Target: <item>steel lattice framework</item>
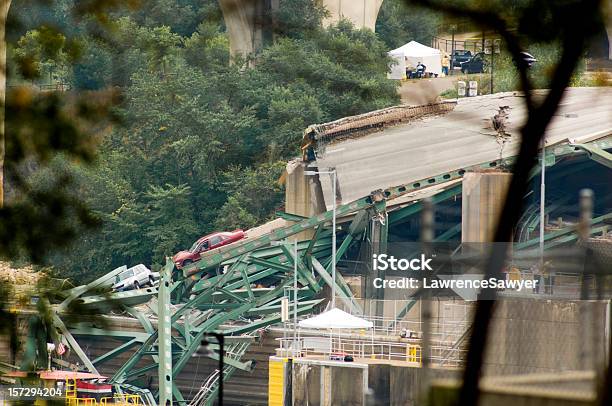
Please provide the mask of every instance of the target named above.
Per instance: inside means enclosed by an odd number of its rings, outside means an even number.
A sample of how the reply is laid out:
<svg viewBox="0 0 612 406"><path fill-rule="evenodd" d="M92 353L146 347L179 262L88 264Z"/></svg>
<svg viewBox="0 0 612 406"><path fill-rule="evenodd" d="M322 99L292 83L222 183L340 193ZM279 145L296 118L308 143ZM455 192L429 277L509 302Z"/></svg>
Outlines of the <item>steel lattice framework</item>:
<svg viewBox="0 0 612 406"><path fill-rule="evenodd" d="M307 218L281 213L292 224L260 236L214 250L203 255L200 261L179 272L169 259L162 271L159 286L99 295L100 288L111 286L115 277L128 268L120 267L88 284L66 291L62 302L54 306L53 324L66 337L71 348L90 372L97 373L98 365L131 351L127 359L111 378L117 390L140 394L150 404L187 403L174 381L194 354L207 334L215 332L225 335L224 368L222 374L218 369L206 379L191 404L210 405L215 400L221 375L225 381L237 370L251 371L254 363L242 359L258 330L281 321L281 304L286 288L292 284L294 264L297 264L299 287L297 314L307 314L323 301L322 288L334 284L341 300L357 314L361 311L342 275L338 273L335 282L331 276L331 230L332 210ZM484 168L511 167L513 159L504 159L458 169L414 182L377 191L337 208L337 217L353 215L337 251L337 261L341 260L353 242L361 238L370 219L383 215L393 199L430 187L446 185L433 198L437 203L461 193L461 185L456 183L466 172ZM112 307L119 308L140 322L141 331L101 329L86 323L66 326L61 315L74 300L81 306L101 312ZM560 144L547 149L551 160L572 154L587 154L598 162L610 165L609 154L604 150L612 147L612 137L608 136L584 145ZM99 336L120 338L124 343L91 361L76 340L80 336ZM414 201L390 213L380 235L386 236L388 227L422 210L416 196ZM159 377L159 390L157 394L133 385L135 380L156 369ZM272 242L284 240L304 231L312 232L312 239L299 241L297 258L287 246L272 246ZM563 239L573 238L569 229L547 237L547 244L552 246ZM210 343L210 358L219 360L220 346ZM149 318L137 307L145 303L157 314ZM460 227L453 227L437 239L447 239L460 232ZM404 308L399 310L398 317L406 314L416 301L417 297ZM525 241L525 248L531 247L535 241ZM594 219L594 224L610 218L609 214L603 219ZM268 287L253 287L264 281Z"/></svg>

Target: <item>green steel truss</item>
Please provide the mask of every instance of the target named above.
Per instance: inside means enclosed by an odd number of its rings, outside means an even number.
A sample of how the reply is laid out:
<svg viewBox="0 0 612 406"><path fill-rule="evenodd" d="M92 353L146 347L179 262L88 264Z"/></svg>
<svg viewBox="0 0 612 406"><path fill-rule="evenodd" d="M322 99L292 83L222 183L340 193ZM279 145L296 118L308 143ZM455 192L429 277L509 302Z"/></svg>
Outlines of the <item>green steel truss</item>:
<svg viewBox="0 0 612 406"><path fill-rule="evenodd" d="M67 339L72 350L89 371L94 372L105 363L120 356L127 358L110 379L119 391L140 393L150 405L156 403L151 393L137 385L144 376L158 376L159 391L154 397L164 405L168 401L180 404L209 405L216 399L220 375L227 380L236 370L251 371L253 362L242 359L260 329L280 322L281 300L293 283L293 270L296 263L299 286L298 293L298 314L308 314L323 302L322 291L324 286L335 284L341 301L355 312L362 311L339 271L334 282L331 277L331 230L332 210L308 218L282 213L278 215L294 223L286 227L218 249L204 255L201 260L178 273L169 259L161 273L162 277L158 286L123 292L100 294L100 289L109 291L115 276L127 268L122 266L88 284L66 291L63 302L55 305L56 314L53 318L56 327ZM337 252L337 261L341 260L353 242L360 240L371 218L385 214L393 199L428 187L449 184L433 197L436 202L442 201L460 193L460 186L448 182L459 179L467 172L484 168L506 167L512 165L513 157L463 168L387 189L374 191L367 196L337 207L337 216L350 219L348 225L344 222ZM200 353L202 339L211 333L221 333L225 336L224 367L222 372L216 370L206 379L194 399L185 400L175 381L189 360ZM62 314L74 300L86 308L104 312L108 309L120 309L130 316L136 327L103 329L85 321L68 327L62 320ZM75 338L80 336L112 337L123 342L115 348L90 360ZM388 212L388 224L395 224L421 210L420 203L414 202ZM298 243L298 256L294 258L291 250L284 246L272 246L272 242L286 239L304 231L312 232L313 238ZM584 152L579 148L565 144L548 148L547 152L555 157ZM220 347L211 344L201 355L217 361L220 356ZM611 136L588 145L601 150L612 147ZM460 232L460 227L453 227L437 238L445 240ZM407 312L414 302L410 302L406 309L401 309L400 314ZM147 306L151 314L146 316L142 306Z"/></svg>
<svg viewBox="0 0 612 406"><path fill-rule="evenodd" d="M606 151L604 148L592 145L578 144L573 144L573 146L582 150L586 152L589 158L600 164L605 166L610 169L612 169L612 154Z"/></svg>
<svg viewBox="0 0 612 406"><path fill-rule="evenodd" d="M332 210L306 219L300 220L293 224L256 238L248 240L238 244L234 244L217 249L202 256L201 260L185 269L184 273L186 277L194 275L202 271L213 268L226 261L262 247L269 246L272 241L281 240L331 221L332 217ZM373 207L382 202L391 200L415 191L449 182L461 178L466 172L483 169L512 166L516 157L509 157L458 169L410 183L375 191L368 196L363 197L352 202L338 206L335 213L339 217L365 209ZM560 157L580 152L580 148L567 144L560 144L548 148L547 156ZM589 147L601 150L612 148L612 137L608 136L600 140L589 143Z"/></svg>

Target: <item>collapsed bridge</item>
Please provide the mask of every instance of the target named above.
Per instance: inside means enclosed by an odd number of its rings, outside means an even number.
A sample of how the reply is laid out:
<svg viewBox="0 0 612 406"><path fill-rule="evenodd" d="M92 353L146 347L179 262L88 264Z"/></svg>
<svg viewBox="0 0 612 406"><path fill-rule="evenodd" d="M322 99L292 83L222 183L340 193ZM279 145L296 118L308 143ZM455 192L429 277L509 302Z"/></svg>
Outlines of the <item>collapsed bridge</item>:
<svg viewBox="0 0 612 406"><path fill-rule="evenodd" d="M66 291L62 302L54 306L53 324L67 340L79 362L94 374L112 359L122 359L110 380L119 391L138 393L151 404L171 399L181 404L213 404L221 383L239 371L251 371L255 364L243 357L261 329L281 322L281 301L293 280L294 265L298 269L297 314L309 314L325 301L325 288L333 285L343 306L355 314L364 312L341 272L332 280L332 267L342 262L353 245L364 239L378 241L377 250L385 250L390 229L422 210L420 200L429 195L437 204L461 195L463 178L469 173L511 167L517 153L520 127L526 118L520 94L508 93L420 107L398 107L308 128L303 143L304 159L293 163L286 177L287 189L286 211L276 220L249 231L247 239L204 253L200 261L179 272L168 260L158 285L129 291L99 294L125 267L119 268L88 284ZM563 172L557 175L561 179L569 173L586 170L585 161L573 161L578 157L587 157L597 164L597 170L608 171L612 162L608 151L612 146L612 88L577 89L568 89L558 114L547 131L545 165L563 165ZM212 332L224 335L224 366L221 379L219 368L201 380L195 394L186 397L175 382ZM73 304L97 312L118 309L135 321L129 327L110 331L87 321L68 324L61 315ZM122 340L122 344L91 360L80 344L83 337L110 337ZM575 240L575 226L561 224L559 229L544 236L548 247ZM531 235L540 219L532 212L524 220L524 237L520 242L525 250L537 244ZM328 177L307 178L302 172L316 167L336 170L338 191L332 197L332 184ZM611 217L609 196L604 196L600 215L593 220L593 232L601 232ZM505 106L511 107L504 137L492 127L491 118ZM336 264L332 264L332 207L335 200L339 235ZM462 232L461 223L437 233L436 241L458 240ZM219 344L211 344L207 357L218 361L221 350ZM273 243L297 237L298 255L294 255L292 246ZM408 310L398 309L398 318Z"/></svg>

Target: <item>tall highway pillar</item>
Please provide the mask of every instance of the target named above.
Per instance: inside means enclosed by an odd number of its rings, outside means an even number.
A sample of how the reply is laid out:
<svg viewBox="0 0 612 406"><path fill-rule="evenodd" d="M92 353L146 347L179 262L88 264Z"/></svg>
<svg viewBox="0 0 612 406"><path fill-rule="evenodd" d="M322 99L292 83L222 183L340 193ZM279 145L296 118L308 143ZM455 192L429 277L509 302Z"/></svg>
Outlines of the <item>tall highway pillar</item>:
<svg viewBox="0 0 612 406"><path fill-rule="evenodd" d="M159 284L158 299L158 345L159 353L158 368L159 390L159 406L171 406L173 403L173 383L172 360L172 345L171 340L172 336L171 327L170 299L171 287L171 273L173 268L173 264L168 257L165 264L160 273L161 280Z"/></svg>
<svg viewBox="0 0 612 406"><path fill-rule="evenodd" d="M273 40L273 11L278 9L280 0L219 0L220 6L227 29L230 42L230 52L232 56L246 56L260 48L266 43ZM333 25L344 19L351 21L356 28L368 28L374 31L377 17L383 0L364 0L360 1L350 0L316 0L329 11L328 17L323 21L323 25Z"/></svg>
<svg viewBox="0 0 612 406"><path fill-rule="evenodd" d="M322 5L328 10L329 14L323 23L326 25L332 25L337 23L343 19L349 20L356 28L368 28L374 31L378 13L382 4L383 0L363 0L359 1L351 0L319 0Z"/></svg>
<svg viewBox="0 0 612 406"><path fill-rule="evenodd" d="M245 56L262 47L265 42L271 41L272 37L272 10L277 9L279 0L218 0L228 32L230 44L230 54L233 56Z"/></svg>
<svg viewBox="0 0 612 406"><path fill-rule="evenodd" d="M466 173L463 179L462 194L462 242L469 243L479 243L492 242L498 221L503 208L510 183L512 175L508 173L495 171L497 172L476 172Z"/></svg>

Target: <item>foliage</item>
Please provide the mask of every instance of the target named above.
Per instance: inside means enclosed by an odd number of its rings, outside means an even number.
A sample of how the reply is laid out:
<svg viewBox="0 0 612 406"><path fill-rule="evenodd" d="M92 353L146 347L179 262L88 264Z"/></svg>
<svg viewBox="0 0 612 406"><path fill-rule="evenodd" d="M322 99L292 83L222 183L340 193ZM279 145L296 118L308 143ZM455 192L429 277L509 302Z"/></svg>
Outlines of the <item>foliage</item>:
<svg viewBox="0 0 612 406"><path fill-rule="evenodd" d="M79 195L79 191L73 177L75 164L89 164L93 161L98 140L99 130L113 121L109 108L113 103L111 94L99 94L94 97L85 93L69 101L53 93L39 93L25 87L18 87L7 94L6 113L6 155L3 169L7 182L6 205L0 209L0 256L7 258L23 257L37 263L42 262L49 252L65 245L75 238L80 231L98 225L98 219L89 211Z"/></svg>
<svg viewBox="0 0 612 406"><path fill-rule="evenodd" d="M228 197L226 202L220 210L221 215L215 220L215 228L224 229L248 228L256 226L262 220L270 218L282 197L282 192L278 180L284 168L284 162L280 162L265 163L255 168L249 168L245 170L239 167L232 167L225 173L221 188L226 192Z"/></svg>
<svg viewBox="0 0 612 406"><path fill-rule="evenodd" d="M321 4L313 0L283 0L279 2L279 6L277 11L272 12L272 21L275 23L273 27L276 35L292 38L306 38L311 36L317 32L322 23L323 19L327 17L329 13Z"/></svg>
<svg viewBox="0 0 612 406"><path fill-rule="evenodd" d="M529 75L535 88L547 88L549 84L559 59L560 53L560 48L559 44L532 44L527 51L532 54L538 61L529 69ZM494 64L494 92L516 91L520 89L519 77L512 58L506 51L499 55L495 55ZM580 63L573 76L573 83L577 84L584 70L584 65ZM489 75L485 75L485 82L481 84L488 89L490 86Z"/></svg>
<svg viewBox="0 0 612 406"><path fill-rule="evenodd" d="M382 4L376 23L376 31L389 49L394 49L412 40L428 45L430 44L433 36L437 34L438 27L441 22L440 14L426 9L421 8L413 4L408 4L403 0L385 0Z"/></svg>
<svg viewBox="0 0 612 406"><path fill-rule="evenodd" d="M111 87L122 92L121 103L113 110L120 124L91 141L100 142L94 166L75 165L68 154L53 159L55 166L62 167L73 201L82 203L66 213L88 213L98 229L83 228L66 237L79 235L78 244L54 246L54 254L40 256L52 263L57 271L79 283L124 264L156 266L164 262L164 257L189 246L198 236L217 230L253 227L273 217L274 212L282 206L283 190L278 182L286 160L298 154L303 129L309 125L392 105L398 102L394 83L385 79L389 63L386 45L371 31L357 29L345 20L336 26L320 28L327 12L311 0L283 0L274 16L276 41L253 55L248 69L239 60L230 65L228 40L216 1L158 0L147 3L141 10L114 10L111 19L94 15L76 20L76 24L55 43L53 58L45 58L34 30L27 26L8 62L31 55L31 60L46 61L45 71L60 76L82 95L86 89L97 93ZM43 9L27 23L50 21L87 10L71 0L61 0L63 9ZM78 59L68 57L74 37L78 37ZM93 20L106 28L95 35L87 32ZM56 177L46 174L40 184L57 187ZM57 225L41 223L60 231Z"/></svg>
<svg viewBox="0 0 612 406"><path fill-rule="evenodd" d="M142 3L138 10L130 15L139 26L154 27L167 27L174 33L184 36L189 36L196 32L198 26L204 21L213 22L217 25L221 25L222 17L218 4L216 0L150 0Z"/></svg>

